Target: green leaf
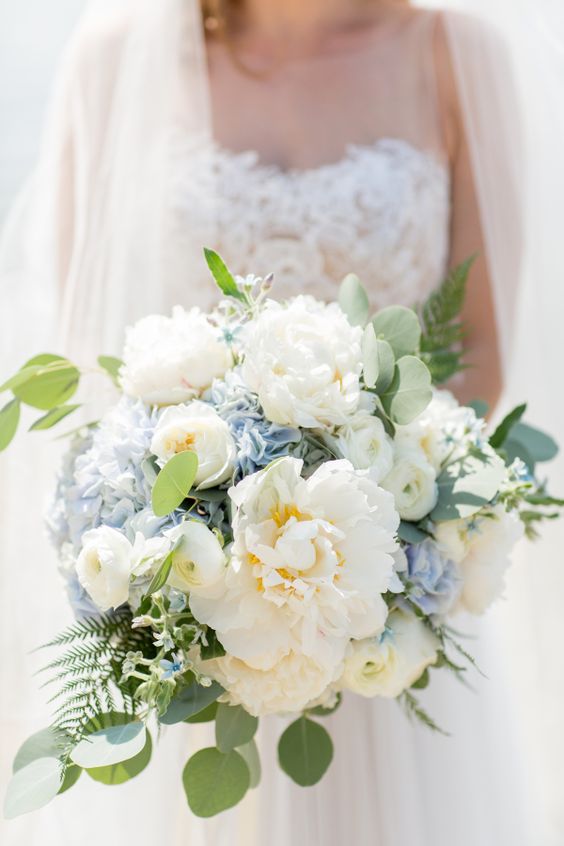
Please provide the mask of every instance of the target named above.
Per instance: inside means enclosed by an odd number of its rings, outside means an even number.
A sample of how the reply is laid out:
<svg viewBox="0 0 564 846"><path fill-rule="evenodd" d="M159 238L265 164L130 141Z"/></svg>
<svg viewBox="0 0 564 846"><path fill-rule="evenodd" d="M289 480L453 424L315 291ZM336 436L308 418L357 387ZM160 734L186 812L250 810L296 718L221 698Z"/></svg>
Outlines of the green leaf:
<svg viewBox="0 0 564 846"><path fill-rule="evenodd" d="M310 786L316 784L322 777L330 765L333 755L333 746L330 736L322 726L306 717L302 716L288 727L281 736L278 747L278 755L281 768L297 783L302 786Z"/></svg>
<svg viewBox="0 0 564 846"><path fill-rule="evenodd" d="M12 391L23 403L42 410L48 410L65 403L76 392L80 379L80 372L71 362L62 357L49 354L43 354L36 357L27 362L22 371L29 374L23 382L12 387Z"/></svg>
<svg viewBox="0 0 564 846"><path fill-rule="evenodd" d="M214 251L204 247L204 253L207 264L217 285L224 295L245 302L245 296L239 289L233 276L219 255Z"/></svg>
<svg viewBox="0 0 564 846"><path fill-rule="evenodd" d="M201 642L200 647L200 652L202 660L209 660L215 658L221 657L225 655L225 649L217 637L216 633L213 629L207 628L206 633L206 643Z"/></svg>
<svg viewBox="0 0 564 846"><path fill-rule="evenodd" d="M62 778L62 764L56 757L43 757L34 760L17 771L9 782L4 803L4 818L11 819L38 809L44 806L56 796L61 786Z"/></svg>
<svg viewBox="0 0 564 846"><path fill-rule="evenodd" d="M30 366L25 365L10 378L0 385L0 393L8 390L12 390L15 388L20 386L31 379L36 373L42 369L40 365Z"/></svg>
<svg viewBox="0 0 564 846"><path fill-rule="evenodd" d="M369 310L369 302L367 294L358 277L353 274L348 274L342 282L339 290L338 301L339 305L351 324L355 326L364 326L368 320Z"/></svg>
<svg viewBox="0 0 564 846"><path fill-rule="evenodd" d="M412 422L428 405L432 398L431 377L428 369L423 362L414 356L406 355L396 363L393 379L387 390L381 394L382 405L393 423L403 425Z"/></svg>
<svg viewBox="0 0 564 846"><path fill-rule="evenodd" d="M145 596L150 596L154 593L159 590L165 585L170 573L172 566L174 549L168 554L159 568L153 577L146 591Z"/></svg>
<svg viewBox="0 0 564 846"><path fill-rule="evenodd" d="M20 401L16 398L7 403L0 411L0 451L6 449L11 442L16 433L20 417Z"/></svg>
<svg viewBox="0 0 564 846"><path fill-rule="evenodd" d="M397 360L404 356L413 354L418 351L421 334L421 327L416 313L411 309L401 306L389 306L376 314L372 321L376 337L389 343Z"/></svg>
<svg viewBox="0 0 564 846"><path fill-rule="evenodd" d="M44 415L33 423L28 431L45 430L51 428L80 407L80 404L68 404L56 407Z"/></svg>
<svg viewBox="0 0 564 846"><path fill-rule="evenodd" d="M406 543L415 544L421 543L429 538L429 535L412 523L401 520L398 530L398 537Z"/></svg>
<svg viewBox="0 0 564 846"><path fill-rule="evenodd" d="M185 719L185 722L190 723L200 723L211 722L215 720L219 702L215 701L197 713Z"/></svg>
<svg viewBox="0 0 564 846"><path fill-rule="evenodd" d="M478 418L485 418L488 413L489 407L488 403L481 399L477 399L468 403L468 406L473 409L475 413Z"/></svg>
<svg viewBox="0 0 564 846"><path fill-rule="evenodd" d="M518 422L513 428L511 432L511 440L524 446L529 455L533 458L534 462L544 463L554 459L559 451L558 445L552 437L538 429L522 422Z"/></svg>
<svg viewBox="0 0 564 846"><path fill-rule="evenodd" d="M16 772L26 766L33 761L40 758L59 758L65 746L68 742L68 736L60 730L50 726L35 733L28 738L20 747L17 752L13 762L13 772Z"/></svg>
<svg viewBox="0 0 564 846"><path fill-rule="evenodd" d="M434 523L456 519L467 519L489 503L496 495L505 477L505 467L502 461L496 456L486 460L473 456L469 456L448 466L442 471L437 480L439 494L437 504L430 516Z"/></svg>
<svg viewBox="0 0 564 846"><path fill-rule="evenodd" d="M123 361L116 357L100 355L97 360L100 367L106 371L114 383L119 387L120 383L119 380L119 371L123 365Z"/></svg>
<svg viewBox="0 0 564 846"><path fill-rule="evenodd" d="M426 669L419 678L416 682L411 685L411 688L417 690L422 690L428 687L430 680L430 674L428 669Z"/></svg>
<svg viewBox="0 0 564 846"><path fill-rule="evenodd" d="M518 406L514 409L503 419L489 439L490 446L497 450L503 446L515 424L519 422L523 416L527 408L526 403Z"/></svg>
<svg viewBox="0 0 564 846"><path fill-rule="evenodd" d="M147 730L145 744L142 750L138 754L131 758L112 765L100 767L90 768L86 770L87 774L94 780L107 785L116 785L121 784L133 778L143 771L150 762L152 751L152 741L150 733Z"/></svg>
<svg viewBox="0 0 564 846"><path fill-rule="evenodd" d="M379 393L387 389L392 381L394 370L395 358L391 347L387 341L376 338L373 325L369 324L366 328L363 337L362 347L364 366L363 370L364 380L367 387L375 390Z"/></svg>
<svg viewBox="0 0 564 846"><path fill-rule="evenodd" d="M248 743L236 749L236 750L244 760L249 770L250 778L249 788L252 789L256 788L260 782L261 776L261 768L260 759L257 746L254 739Z"/></svg>
<svg viewBox="0 0 564 846"><path fill-rule="evenodd" d="M184 451L173 456L164 466L158 475L152 490L152 507L156 516L166 516L180 506L183 501L188 495L196 477L198 466L198 459L196 453L189 451Z"/></svg>
<svg viewBox="0 0 564 846"><path fill-rule="evenodd" d="M237 804L244 796L250 785L250 775L248 766L242 756L236 750L225 754L212 747L199 751L188 760L183 772L183 784L189 806L193 813L200 817L211 817Z"/></svg>
<svg viewBox="0 0 564 846"><path fill-rule="evenodd" d="M146 739L146 730L144 725L140 720L122 725L117 725L105 728L88 735L72 750L70 757L73 762L86 769L98 767L105 767L125 761L139 754L145 745Z"/></svg>
<svg viewBox="0 0 564 846"><path fill-rule="evenodd" d="M189 717L198 713L215 701L223 692L223 688L217 682L213 682L209 687L204 687L196 682L192 682L189 686L182 688L178 695L173 698L168 709L163 715L158 718L160 722L167 725L171 725L185 720Z"/></svg>
<svg viewBox="0 0 564 846"><path fill-rule="evenodd" d="M71 764L66 767L62 783L57 795L59 795L65 792L74 786L80 777L83 771L81 767Z"/></svg>
<svg viewBox="0 0 564 846"><path fill-rule="evenodd" d="M225 703L220 703L217 710L215 731L217 748L222 752L228 752L251 741L255 734L258 727L258 718L251 715L240 705L232 706Z"/></svg>
<svg viewBox="0 0 564 846"><path fill-rule="evenodd" d="M330 715L334 713L340 706L342 701L342 696L341 692L337 692L335 704L331 707L325 707L320 705L309 709L307 709L307 714L310 715L325 717Z"/></svg>

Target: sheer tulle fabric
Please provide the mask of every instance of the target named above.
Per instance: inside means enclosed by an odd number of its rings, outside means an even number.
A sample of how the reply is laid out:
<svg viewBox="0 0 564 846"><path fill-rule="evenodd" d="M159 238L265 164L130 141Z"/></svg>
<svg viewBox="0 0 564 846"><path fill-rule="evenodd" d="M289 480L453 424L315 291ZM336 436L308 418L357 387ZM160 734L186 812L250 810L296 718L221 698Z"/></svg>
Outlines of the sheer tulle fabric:
<svg viewBox="0 0 564 846"><path fill-rule="evenodd" d="M198 4L177 0L161 0L160 4L123 2L109 13L97 3L70 45L62 69L43 155L35 180L15 211L3 242L1 269L2 298L14 309L3 323L11 367L41 346L65 349L83 363L101 351L118 353L124 324L149 311L168 309L176 301L208 307L214 295L201 258L201 245L217 243L213 183L200 227L180 238L169 200L173 138L181 127L188 151L213 141ZM45 810L10 824L4 835L4 843L117 843L123 839L216 845L233 844L369 843L373 846L526 844L545 842L526 833L526 811L535 807L529 791L526 801L517 782L526 768L510 724L514 703L504 697L506 655L495 644L519 637L529 616L538 626L536 603L490 617L484 626L482 662L491 682L476 681L479 698L447 681L429 693L427 705L455 736L447 741L408 725L394 703L368 702L352 697L332 720L337 753L334 766L321 786L306 792L292 785L275 766L274 751L281 721L265 721L261 741L264 759L264 782L239 808L205 823L188 815L180 790L180 772L191 750L205 745L206 728L167 733L158 747L151 768L132 783L112 792L87 781ZM515 197L534 180L512 169L514 109L507 107L504 71L499 87L493 83L501 66L498 47L466 18L446 16L471 141L500 319L507 363L515 314L522 316L513 387L531 396L548 419L556 413L529 374L535 373L528 353L532 308L538 316L536 347L550 360L550 338L558 337L555 309L525 286L519 302L506 283L515 281L522 204ZM19 448L2 457L2 596L6 598L1 621L5 649L2 670L4 776L18 741L49 721L29 671L28 650L48 639L69 616L40 527L39 509L52 468L51 443L21 440ZM382 92L381 108L375 108L374 137L395 136L442 156L443 140L433 85L429 18L405 28L387 57L391 87ZM555 282L552 231L541 232L544 279ZM529 667L538 665L539 656L529 636L518 642ZM547 650L557 633L545 622L539 643ZM554 567L549 576L555 604L561 583ZM523 684L531 715L538 704L530 695L531 684ZM536 257L529 250L524 266L531 277ZM523 229L538 236L539 224L532 227L530 210ZM545 602L546 592L540 573L535 591ZM484 66L491 68L491 77L484 86ZM545 768L553 782L557 767ZM557 135L544 152L553 153Z"/></svg>

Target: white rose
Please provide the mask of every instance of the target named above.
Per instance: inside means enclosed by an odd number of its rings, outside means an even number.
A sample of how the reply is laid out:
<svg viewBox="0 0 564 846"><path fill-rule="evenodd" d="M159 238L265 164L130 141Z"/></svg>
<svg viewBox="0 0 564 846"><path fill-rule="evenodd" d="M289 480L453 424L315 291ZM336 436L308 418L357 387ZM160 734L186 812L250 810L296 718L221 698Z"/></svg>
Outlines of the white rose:
<svg viewBox="0 0 564 846"><path fill-rule="evenodd" d="M522 522L514 512L507 512L501 504L466 520L456 520L439 523L435 530L435 537L440 548L446 555L458 564L463 583L462 591L458 607L476 615L484 613L491 604L502 595L505 585L505 573L510 564L510 552L523 535L524 529Z"/></svg>
<svg viewBox="0 0 564 846"><path fill-rule="evenodd" d="M338 429L331 440L342 457L350 461L356 469L366 469L371 468L373 477L378 483L392 470L393 462L393 443L385 431L382 421L366 410L359 410L349 421Z"/></svg>
<svg viewBox="0 0 564 846"><path fill-rule="evenodd" d="M188 520L166 533L170 542L178 544L172 555L172 567L167 582L170 586L187 593L207 595L212 587L218 583L224 573L226 565L226 556L215 534L204 523Z"/></svg>
<svg viewBox="0 0 564 846"><path fill-rule="evenodd" d="M232 365L232 356L226 344L221 341L218 331L198 308L193 308L187 311L176 305L170 317L151 314L127 329L123 358L124 364L120 372L121 385L126 394L139 398L148 404L157 405L175 404L189 400L199 395L212 384L214 378L223 376Z"/></svg>
<svg viewBox="0 0 564 846"><path fill-rule="evenodd" d="M253 716L299 712L323 695L341 673L342 660L326 665L309 656L294 652L290 652L268 670L257 669L230 655L210 661L202 662L200 666L201 671L218 681L227 691L229 702L234 705L240 704Z"/></svg>
<svg viewBox="0 0 564 846"><path fill-rule="evenodd" d="M381 482L382 487L389 491L394 495L396 507L402 519L410 521L418 521L430 513L436 505L438 497L438 490L435 471L427 459L423 450L415 448L404 448L400 447L395 449L394 465L391 471Z"/></svg>
<svg viewBox="0 0 564 846"><path fill-rule="evenodd" d="M368 637L383 630L388 610L382 595L389 589L393 576L393 554L397 547L395 536L399 521L392 497L371 479L368 471L356 471L348 461L326 462L307 479L301 477L303 462L292 458L282 458L263 471L250 475L229 492L234 505L232 557L225 571L222 593L209 597L191 597L191 610L198 620L213 627L227 652L257 669L269 670L291 651L307 654L324 666L335 663L350 637Z"/></svg>
<svg viewBox="0 0 564 846"><path fill-rule="evenodd" d="M413 614L398 610L391 613L388 619L385 632L378 638L359 641L351 641L345 661L345 668L340 682L341 686L365 697L379 696L393 698L398 696L420 678L426 668L437 660L438 638Z"/></svg>
<svg viewBox="0 0 564 846"><path fill-rule="evenodd" d="M231 476L236 456L236 447L227 424L210 405L200 401L194 401L187 405L167 407L160 416L151 443L151 452L164 463L176 454L188 450L195 452L198 458L198 468L195 483L200 489L208 488L224 482Z"/></svg>
<svg viewBox="0 0 564 846"><path fill-rule="evenodd" d="M283 305L270 300L254 322L248 326L245 341L245 357L242 369L243 378L252 391L256 392L267 419L278 424L309 428L330 427L344 423L358 407L360 393L361 355L361 329L350 325L337 304L326 305L306 296L299 296Z"/></svg>

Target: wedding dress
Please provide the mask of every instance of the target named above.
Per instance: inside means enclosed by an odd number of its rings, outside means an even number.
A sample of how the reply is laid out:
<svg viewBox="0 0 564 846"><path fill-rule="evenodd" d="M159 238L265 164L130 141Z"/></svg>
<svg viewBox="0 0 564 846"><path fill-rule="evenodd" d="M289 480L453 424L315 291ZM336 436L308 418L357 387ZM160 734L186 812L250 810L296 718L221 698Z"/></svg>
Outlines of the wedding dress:
<svg viewBox="0 0 564 846"><path fill-rule="evenodd" d="M196 820L188 811L182 792L180 773L190 753L210 742L210 726L189 726L163 732L148 770L122 788L105 788L83 776L77 788L34 815L11 822L2 839L4 844L117 844L121 843L213 846L305 846L310 844L375 846L536 846L544 841L527 827L535 807L532 786L520 783L529 766L507 698L503 655L498 654L498 618L494 611L474 632L479 637L469 645L490 680L471 675L472 692L449 678L436 678L421 699L440 725L452 733L447 739L410 724L395 703L348 696L340 709L327 719L335 744L335 759L323 782L307 791L291 783L276 765L276 742L286 722L281 717L263 720L258 737L264 773L259 787L248 794L241 806L211 820ZM128 267L128 286L116 284L116 263L106 263L99 278L65 291L66 349L82 361L99 352L118 352L123 318L132 319L151 310L167 309L176 302L208 308L217 296L200 256L203 243L218 250L237 274L275 272L274 296L284 297L303 291L331 300L345 271L360 274L375 308L392 302L417 303L439 282L447 268L450 215L450 178L438 116L431 132L417 132L417 110L426 115L426 131L437 104L432 61L415 66L413 46L408 40L397 60L411 59L409 122L381 133L376 126L372 145L350 145L340 160L318 167L287 172L262 162L257 151L231 152L206 135L188 132L181 119L172 125L168 141L172 152L162 173L162 212L169 245L159 269L160 288L148 290L131 279L132 268L148 279L140 257ZM20 679L28 672L25 650L50 637L68 617L48 555L40 563L22 554L22 539L13 535L4 557L27 562L23 575L6 578L6 589L14 592L18 628L4 624L11 671ZM40 694L30 680L6 694L10 748L48 721L38 722ZM28 457L25 467L18 463L32 497L27 502L28 514L38 508L39 495L33 493L34 472ZM2 505L8 526L22 520L21 504L4 495ZM144 219L143 185L136 186L140 199L137 218L120 234L133 238ZM88 224L76 210L74 238L92 251L99 245L86 243ZM77 250L65 261L77 280L84 251ZM110 195L117 189L103 169L95 172ZM431 19L417 32L418 43L432 31ZM79 198L92 187L83 183L72 195ZM87 82L94 65L81 63ZM82 141L95 149L98 138L83 137ZM31 515L32 533L40 521Z"/></svg>

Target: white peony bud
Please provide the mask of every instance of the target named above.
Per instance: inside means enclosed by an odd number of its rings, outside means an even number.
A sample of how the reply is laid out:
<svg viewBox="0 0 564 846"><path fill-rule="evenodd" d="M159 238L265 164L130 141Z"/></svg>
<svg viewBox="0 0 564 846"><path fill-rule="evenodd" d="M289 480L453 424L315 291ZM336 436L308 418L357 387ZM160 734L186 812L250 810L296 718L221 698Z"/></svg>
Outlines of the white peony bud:
<svg viewBox="0 0 564 846"><path fill-rule="evenodd" d="M161 415L151 442L151 451L164 463L177 453L188 450L195 452L198 458L198 470L195 481L196 486L202 489L218 485L228 479L232 474L236 453L236 448L227 423L220 417L212 406L200 401L194 401L187 405L168 407Z"/></svg>

